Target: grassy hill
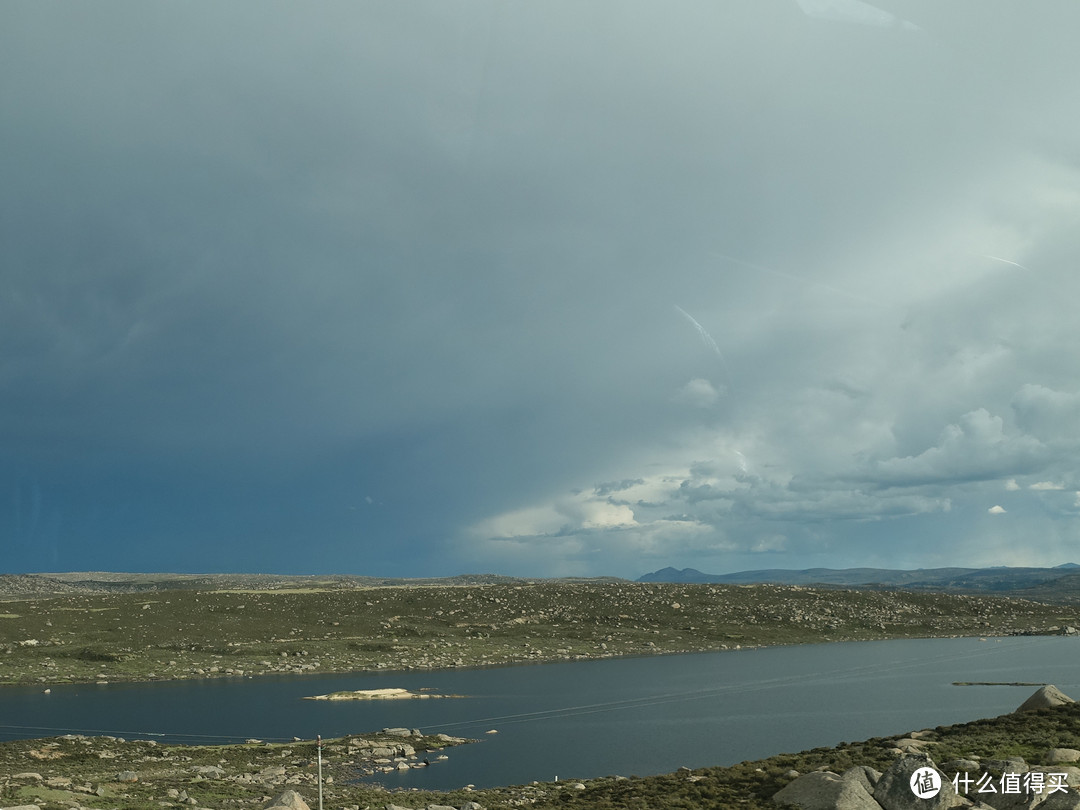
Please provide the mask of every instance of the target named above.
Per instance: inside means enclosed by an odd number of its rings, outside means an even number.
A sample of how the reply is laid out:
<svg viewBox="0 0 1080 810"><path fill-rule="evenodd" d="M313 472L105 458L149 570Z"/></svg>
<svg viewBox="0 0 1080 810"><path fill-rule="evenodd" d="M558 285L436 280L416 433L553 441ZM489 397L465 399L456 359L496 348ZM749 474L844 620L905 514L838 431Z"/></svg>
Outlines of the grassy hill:
<svg viewBox="0 0 1080 810"><path fill-rule="evenodd" d="M908 637L1058 633L1067 625L1080 625L1080 608L1001 597L884 591L815 589L798 586L679 585L588 581L474 585L418 585L358 588L317 581L291 581L288 587L259 583L223 590L156 590L138 593L81 594L0 601L0 683L40 683L194 678L230 675L419 668L425 669L725 649L741 646Z"/></svg>

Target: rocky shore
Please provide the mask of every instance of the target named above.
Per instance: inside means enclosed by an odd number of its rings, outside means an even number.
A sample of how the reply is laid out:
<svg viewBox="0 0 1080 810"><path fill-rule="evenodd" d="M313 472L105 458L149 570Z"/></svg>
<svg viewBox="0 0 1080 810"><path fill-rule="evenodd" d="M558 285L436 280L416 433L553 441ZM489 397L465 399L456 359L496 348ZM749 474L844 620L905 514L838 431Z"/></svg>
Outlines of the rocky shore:
<svg viewBox="0 0 1080 810"><path fill-rule="evenodd" d="M54 738L0 743L0 806L99 810L121 807L215 808L257 808L270 798L266 795L288 789L316 795L319 752L313 741L274 744L253 740L241 746L185 746L161 745L152 740L128 740L111 736L66 735ZM324 799L339 808L348 808L358 780L391 772L436 766L450 757L447 751L470 740L443 734L425 735L419 729L387 728L379 732L324 741L321 751Z"/></svg>
<svg viewBox="0 0 1080 810"><path fill-rule="evenodd" d="M614 776L474 790L467 786L452 792L392 791L360 779L403 768L436 767L465 740L400 728L328 741L323 745L324 807L342 810L495 810L500 807L548 810L719 808L830 810L939 810L950 806L984 810L1080 810L1080 705L1046 686L1012 714L969 723L918 731L713 768L687 769L654 777ZM145 740L73 736L0 743L0 807L51 810L256 810L263 808L305 809L283 794L291 790L310 803L318 794L316 745L309 740L275 745L257 741L231 746L171 746ZM921 798L912 791L912 777L930 767L938 774L939 790L933 797Z"/></svg>
<svg viewBox="0 0 1080 810"><path fill-rule="evenodd" d="M986 757L971 753L937 764L931 754L939 745L935 731L924 730L896 740L891 750L898 758L883 772L866 765L854 766L840 773L824 769L805 774L791 771L784 775L792 780L771 799L779 807L801 810L940 810L968 807L979 810L1080 810L1080 750L1072 748L1049 748L1038 757L1038 763L1028 763L1022 755L1004 758ZM1052 685L1041 688L1016 710L1016 714L1060 707L1075 702Z"/></svg>

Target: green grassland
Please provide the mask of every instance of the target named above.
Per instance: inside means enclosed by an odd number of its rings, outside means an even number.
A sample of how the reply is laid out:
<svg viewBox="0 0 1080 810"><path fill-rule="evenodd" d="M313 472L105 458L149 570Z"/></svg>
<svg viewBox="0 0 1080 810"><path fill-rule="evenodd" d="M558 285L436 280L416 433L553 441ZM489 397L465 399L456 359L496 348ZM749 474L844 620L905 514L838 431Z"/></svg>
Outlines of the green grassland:
<svg viewBox="0 0 1080 810"><path fill-rule="evenodd" d="M890 638L1058 632L1060 627L1080 623L1080 608L999 597L880 591L840 590L774 585L680 585L619 582L539 582L518 584L269 590L178 590L6 600L0 619L0 683L50 683L254 676L264 674L443 668L726 649L746 646Z"/></svg>

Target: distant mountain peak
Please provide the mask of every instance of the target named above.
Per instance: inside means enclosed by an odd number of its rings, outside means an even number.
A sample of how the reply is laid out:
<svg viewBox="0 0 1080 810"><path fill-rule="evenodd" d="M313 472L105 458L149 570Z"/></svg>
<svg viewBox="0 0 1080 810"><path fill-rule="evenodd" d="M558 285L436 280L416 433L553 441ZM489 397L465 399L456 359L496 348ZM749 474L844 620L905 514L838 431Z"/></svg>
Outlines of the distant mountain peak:
<svg viewBox="0 0 1080 810"><path fill-rule="evenodd" d="M668 567L642 576L636 581L646 583L654 582L677 583L699 583L712 581L710 576L692 568L677 569L673 567Z"/></svg>
<svg viewBox="0 0 1080 810"><path fill-rule="evenodd" d="M707 574L691 568L680 570L670 567L639 577L638 582L685 584L751 584L818 585L841 587L893 587L957 591L1000 592L1052 586L1054 582L1075 576L1080 564L1066 563L1053 568L996 566L980 568L881 569L875 568L848 568L844 569L814 568L798 570L778 569L743 571L719 575Z"/></svg>

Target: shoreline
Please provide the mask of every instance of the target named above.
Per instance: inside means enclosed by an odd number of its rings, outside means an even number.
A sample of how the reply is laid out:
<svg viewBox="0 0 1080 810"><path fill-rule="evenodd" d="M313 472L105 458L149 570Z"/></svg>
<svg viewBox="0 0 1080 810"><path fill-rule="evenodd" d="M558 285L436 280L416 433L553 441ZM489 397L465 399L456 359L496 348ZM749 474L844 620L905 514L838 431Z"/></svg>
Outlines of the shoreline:
<svg viewBox="0 0 1080 810"><path fill-rule="evenodd" d="M1071 704L823 747L720 766L685 768L652 776L606 776L577 779L572 773L560 780L474 789L470 786L445 791L392 788L359 779L406 768L435 766L458 745L475 741L406 729L386 729L322 741L325 801L332 807L351 808L392 806L420 810L433 804L473 810L530 806L539 810L592 807L744 807L760 810L776 808L772 797L805 774L826 771L845 775L858 768L874 778L908 758L929 755L946 776L957 770L1000 770L1025 761L1035 769L1065 773L1073 790L1080 785L1080 768L1052 755L1080 747L1080 704ZM0 742L0 806L35 805L43 810L104 806L143 810L171 807L258 810L266 805L266 797L292 788L312 803L316 794L316 742L309 740L275 743L251 740L244 744L192 746L102 737L66 736Z"/></svg>
<svg viewBox="0 0 1080 810"><path fill-rule="evenodd" d="M169 678L158 677L146 678L112 678L108 680L0 681L0 691L6 687L42 687L44 692L55 686L96 686L222 680L254 680L266 678L310 678L341 675L391 675L397 673L430 673L581 662L749 651L777 647L913 640L948 639L996 639L1026 637L1053 637L1063 635L1055 632L1035 633L984 633L970 634L924 635L886 635L857 638L808 639L717 648L693 648L597 655L559 656L526 660L486 661L445 667L429 667L409 666L394 669L374 668L330 670L323 669L294 672L282 671L229 673L222 672ZM348 698L326 695L304 696L303 700L334 701L404 699L438 699L463 697L459 695L425 694L421 693L394 698ZM1002 685L1012 686L1043 685L1034 683L954 682L955 686L979 686ZM382 691L378 690L345 690L350 691Z"/></svg>
<svg viewBox="0 0 1080 810"><path fill-rule="evenodd" d="M0 625L0 686L132 683L295 675L447 671L458 669L724 651L799 644L919 638L995 637L1062 634L1080 623L1080 608L1073 605L1047 604L1006 597L824 589L790 586L669 585L630 583L421 586L312 592L163 591L152 593L37 598L5 602Z"/></svg>

